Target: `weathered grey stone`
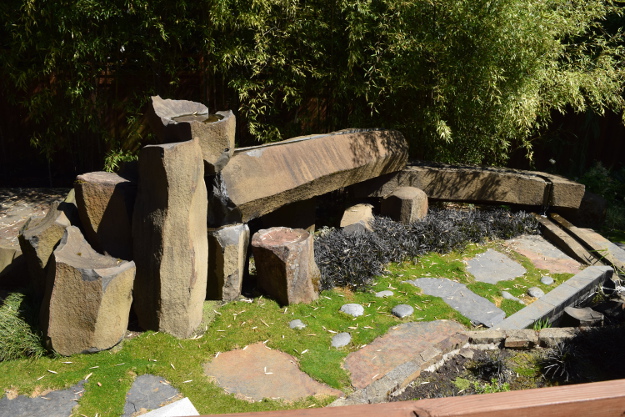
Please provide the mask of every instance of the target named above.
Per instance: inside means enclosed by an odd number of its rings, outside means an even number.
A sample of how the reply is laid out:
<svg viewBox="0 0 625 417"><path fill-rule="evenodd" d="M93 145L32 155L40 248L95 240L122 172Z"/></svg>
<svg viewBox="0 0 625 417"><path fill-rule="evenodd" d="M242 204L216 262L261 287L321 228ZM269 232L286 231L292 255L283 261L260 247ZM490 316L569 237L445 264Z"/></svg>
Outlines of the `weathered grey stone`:
<svg viewBox="0 0 625 417"><path fill-rule="evenodd" d="M252 247L257 273L258 285L271 296L284 305L299 303L308 303L318 298L320 273L314 259L314 247L312 235L302 229L293 229L281 227L262 229L255 233L252 239Z"/></svg>
<svg viewBox="0 0 625 417"><path fill-rule="evenodd" d="M383 197L389 194L397 187L410 186L423 190L430 199L528 205L561 208L579 208L584 192L585 186L561 177L545 173L489 167L459 166L416 162L396 174L390 174L352 187L355 198L370 197Z"/></svg>
<svg viewBox="0 0 625 417"><path fill-rule="evenodd" d="M405 304L401 304L392 308L391 313L397 317L399 318L403 318L412 315L414 312L414 308L411 306Z"/></svg>
<svg viewBox="0 0 625 417"><path fill-rule="evenodd" d="M505 255L492 249L488 249L486 252L476 255L476 257L468 261L467 271L473 275L477 281L493 284L503 280L512 280L525 274L526 272L525 268Z"/></svg>
<svg viewBox="0 0 625 417"><path fill-rule="evenodd" d="M54 249L63 236L67 227L79 224L77 209L75 203L74 191L72 190L64 201L57 204L53 204L47 214L43 219L31 218L25 223L19 235L19 241L20 247L26 260L31 278L31 284L37 296L43 296L46 290L46 272L45 270Z"/></svg>
<svg viewBox="0 0 625 417"><path fill-rule="evenodd" d="M206 215L207 211L207 198L200 147L197 140L179 143L147 146L141 150L139 158L139 189L133 217L133 249L137 270L134 292L135 296L134 308L141 328L164 331L177 337L189 337L201 322L203 302L206 296L208 248Z"/></svg>
<svg viewBox="0 0 625 417"><path fill-rule="evenodd" d="M522 304L525 304L522 300L514 296L507 291L503 290L505 291L501 291L501 295L504 299L513 300L518 302Z"/></svg>
<svg viewBox="0 0 625 417"><path fill-rule="evenodd" d="M505 318L505 312L486 299L474 293L463 284L458 283L445 278L419 278L417 279L405 281L417 287L421 288L424 294L430 295L442 298L448 305L456 310L477 325L482 324L488 327L493 327Z"/></svg>
<svg viewBox="0 0 625 417"><path fill-rule="evenodd" d="M540 298L544 296L545 294L543 290L538 287L531 287L527 290L527 294L531 297L536 298Z"/></svg>
<svg viewBox="0 0 625 417"><path fill-rule="evenodd" d="M351 336L349 333L343 332L337 334L333 336L331 344L332 347L338 348L343 347L347 345L351 342Z"/></svg>
<svg viewBox="0 0 625 417"><path fill-rule="evenodd" d="M364 313L364 308L363 306L359 304L350 303L348 304L344 304L340 309L340 311L351 316L356 317L362 316Z"/></svg>
<svg viewBox="0 0 625 417"><path fill-rule="evenodd" d="M209 249L207 295L208 299L231 301L240 296L246 264L247 250L250 238L249 227L245 224L237 224L215 229L209 229L208 235Z"/></svg>
<svg viewBox="0 0 625 417"><path fill-rule="evenodd" d="M577 328L546 328L539 330L538 334L539 342L540 346L547 347L554 347L559 344L565 341L574 337L579 331Z"/></svg>
<svg viewBox="0 0 625 417"><path fill-rule="evenodd" d="M159 96L152 96L152 106L148 114L148 119L160 142L164 143L183 142L198 138L205 165L206 175L211 175L221 171L228 162L234 152L235 144L236 118L231 111L218 112L214 115L210 115L207 107L203 104L184 100L163 99Z"/></svg>
<svg viewBox="0 0 625 417"><path fill-rule="evenodd" d="M373 206L370 204L357 204L345 210L340 223L340 228L345 228L351 225L362 225L360 226L355 226L362 231L372 231L372 223L374 219L372 210Z"/></svg>
<svg viewBox="0 0 625 417"><path fill-rule="evenodd" d="M381 209L381 214L394 220L406 224L410 224L425 217L428 210L428 196L421 190L414 187L399 187L382 200Z"/></svg>
<svg viewBox="0 0 625 417"><path fill-rule="evenodd" d="M78 212L86 239L96 251L115 257L127 260L132 259L132 231L131 222L137 190L136 184L116 174L107 172L92 172L78 176L74 184Z"/></svg>
<svg viewBox="0 0 625 417"><path fill-rule="evenodd" d="M392 291L388 290L385 290L378 292L374 295L378 298L384 298L389 297L394 295L394 293Z"/></svg>
<svg viewBox="0 0 625 417"><path fill-rule="evenodd" d="M540 280L542 284L546 285L550 285L554 284L554 280L552 277L546 276L542 276Z"/></svg>
<svg viewBox="0 0 625 417"><path fill-rule="evenodd" d="M608 262L615 267L625 271L625 250L616 245L591 229L576 227L562 217L555 213L551 213L551 217L569 232L583 242L592 249L592 254L597 258L604 262Z"/></svg>
<svg viewBox="0 0 625 417"><path fill-rule="evenodd" d="M277 143L248 148L237 149L228 164L215 178L212 186L209 223L216 226L229 223L244 222L271 212L287 204L327 193L355 183L403 168L407 159L407 143L400 132L380 130L357 131L342 131L329 134L296 138Z"/></svg>
<svg viewBox="0 0 625 417"><path fill-rule="evenodd" d="M124 336L127 328L132 298L132 291L135 272L134 262L123 261L95 252L86 241L77 227L68 226L58 246L53 253L48 271L48 284L42 307L41 322L50 348L63 355L104 350L115 346Z"/></svg>
<svg viewBox="0 0 625 417"><path fill-rule="evenodd" d="M596 311L589 307L583 308L567 307L563 310L567 315L575 320L579 321L579 326L584 327L598 325L603 324L604 315L601 313Z"/></svg>
<svg viewBox="0 0 625 417"><path fill-rule="evenodd" d="M289 324L289 326L291 329L295 329L300 330L305 328L307 326L299 319L294 319L296 320L292 320Z"/></svg>

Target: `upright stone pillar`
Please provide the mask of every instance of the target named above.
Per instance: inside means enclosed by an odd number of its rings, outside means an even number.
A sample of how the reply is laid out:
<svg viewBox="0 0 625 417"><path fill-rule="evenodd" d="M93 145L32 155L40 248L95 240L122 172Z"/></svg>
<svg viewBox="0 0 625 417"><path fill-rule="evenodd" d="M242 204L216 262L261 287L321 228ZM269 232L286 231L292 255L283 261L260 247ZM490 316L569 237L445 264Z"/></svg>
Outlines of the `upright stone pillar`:
<svg viewBox="0 0 625 417"><path fill-rule="evenodd" d="M135 302L134 306L141 328L163 331L181 338L189 337L201 322L203 302L206 295L208 252L207 229L207 193L204 180L202 152L198 140L184 142L146 146L141 150L139 158L139 184L133 219L134 258L137 268L134 292Z"/></svg>
<svg viewBox="0 0 625 417"><path fill-rule="evenodd" d="M237 224L214 229L209 229L209 262L207 292L207 298L211 299L229 301L233 300L240 296L241 292L246 263L247 251L250 238L250 232L247 224Z"/></svg>
<svg viewBox="0 0 625 417"><path fill-rule="evenodd" d="M293 229L281 227L262 229L255 233L252 239L252 247L257 273L258 285L281 304L286 305L297 303L309 303L318 298L320 273L314 259L314 247L312 235L302 229Z"/></svg>

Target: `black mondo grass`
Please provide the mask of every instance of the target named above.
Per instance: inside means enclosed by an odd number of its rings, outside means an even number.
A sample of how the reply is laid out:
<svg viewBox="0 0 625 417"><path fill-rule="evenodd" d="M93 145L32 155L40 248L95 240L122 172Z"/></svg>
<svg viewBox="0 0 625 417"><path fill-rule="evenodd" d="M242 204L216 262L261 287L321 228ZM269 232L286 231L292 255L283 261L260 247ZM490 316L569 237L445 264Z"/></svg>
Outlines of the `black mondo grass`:
<svg viewBox="0 0 625 417"><path fill-rule="evenodd" d="M354 290L366 290L373 282L374 277L382 274L387 264L391 262L398 262L431 252L444 253L463 249L468 243L480 243L490 239L507 239L524 234L538 234L538 224L531 214L523 212L513 212L503 209L477 210L457 210L432 208L429 213L423 220L407 225L393 221L384 217L374 217L372 232L357 234L346 234L339 228L319 235L315 241L315 259L321 272L321 290L327 290L336 287L347 287Z"/></svg>

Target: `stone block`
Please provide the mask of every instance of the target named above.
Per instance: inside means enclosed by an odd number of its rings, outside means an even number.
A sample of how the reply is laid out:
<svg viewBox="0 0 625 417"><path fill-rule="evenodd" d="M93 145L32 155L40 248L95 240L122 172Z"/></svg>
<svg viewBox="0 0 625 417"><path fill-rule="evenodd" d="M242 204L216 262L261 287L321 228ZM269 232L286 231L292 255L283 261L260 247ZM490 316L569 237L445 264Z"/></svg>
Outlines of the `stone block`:
<svg viewBox="0 0 625 417"><path fill-rule="evenodd" d="M148 118L150 125L155 132L160 143L166 143L183 142L198 138L203 159L205 163L205 175L212 175L221 171L233 154L235 147L236 119L232 111L219 112L210 115L207 107L200 103L184 100L163 99L159 96L152 96L152 107L149 109Z"/></svg>
<svg viewBox="0 0 625 417"><path fill-rule="evenodd" d="M207 299L230 301L240 296L246 267L247 250L250 238L249 227L245 224L237 224L215 229L209 229L208 234L209 255L208 266Z"/></svg>
<svg viewBox="0 0 625 417"><path fill-rule="evenodd" d="M132 259L132 229L131 222L137 190L136 184L116 174L107 172L92 172L78 176L74 184L78 212L86 239L96 251L115 257L127 260Z"/></svg>
<svg viewBox="0 0 625 417"><path fill-rule="evenodd" d="M355 224L361 224L364 231L372 231L372 225L374 220L373 211L373 206L370 204L357 204L345 210L340 222L340 227L345 228Z"/></svg>
<svg viewBox="0 0 625 417"><path fill-rule="evenodd" d="M586 187L580 184L555 175L537 172L489 167L465 166L455 166L422 162L415 162L401 171L361 183L350 188L355 198L374 197L385 197L398 187L411 186L423 190L430 199L442 200L527 205L561 208L579 208Z"/></svg>
<svg viewBox="0 0 625 417"><path fill-rule="evenodd" d="M538 333L538 337L540 346L547 347L554 347L568 339L572 338L580 331L575 328L543 328Z"/></svg>
<svg viewBox="0 0 625 417"><path fill-rule="evenodd" d="M512 329L506 331L506 339L503 347L509 348L518 349L530 349L537 345L538 345L538 336L536 331L529 329Z"/></svg>
<svg viewBox="0 0 625 417"><path fill-rule="evenodd" d="M137 270L134 292L135 296L134 308L141 328L163 331L181 338L189 337L201 322L203 302L205 298L208 269L207 204L207 194L204 180L202 156L199 140L185 142L146 146L140 151L138 193L133 216L133 249Z"/></svg>
<svg viewBox="0 0 625 417"><path fill-rule="evenodd" d="M210 187L211 193L209 224L213 226L243 222L265 215L287 204L311 198L387 173L402 169L406 164L408 147L403 135L397 131L377 130L353 130L291 139L286 141L236 150L230 161L214 179Z"/></svg>
<svg viewBox="0 0 625 417"><path fill-rule="evenodd" d="M135 272L134 262L129 262L99 254L91 248L77 227L69 226L65 231L60 243L53 253L48 271L48 284L41 311L41 321L49 348L62 355L70 355L78 353L95 352L111 348L122 340L127 328L132 299L132 291Z"/></svg>
<svg viewBox="0 0 625 417"><path fill-rule="evenodd" d="M381 205L381 214L401 223L410 224L425 217L428 211L428 197L422 190L412 187L399 187L383 199Z"/></svg>
<svg viewBox="0 0 625 417"><path fill-rule="evenodd" d="M20 247L25 258L31 278L31 284L37 297L41 297L45 293L46 279L46 267L55 248L65 233L65 229L71 225L78 225L79 221L73 189L63 202L53 204L44 219L32 217L25 223L18 237Z"/></svg>
<svg viewBox="0 0 625 417"><path fill-rule="evenodd" d="M281 304L286 305L297 303L308 303L318 298L320 273L314 259L314 247L312 235L302 229L294 229L278 227L269 229L262 229L255 233L252 239L252 247L257 273L258 285Z"/></svg>

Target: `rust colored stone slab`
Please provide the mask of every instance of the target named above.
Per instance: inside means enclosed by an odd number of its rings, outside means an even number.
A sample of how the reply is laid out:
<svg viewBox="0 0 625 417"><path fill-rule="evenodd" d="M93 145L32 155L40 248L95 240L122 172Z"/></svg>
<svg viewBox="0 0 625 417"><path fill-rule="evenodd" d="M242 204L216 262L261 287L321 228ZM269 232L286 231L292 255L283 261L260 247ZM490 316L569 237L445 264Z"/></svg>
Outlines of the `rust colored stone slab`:
<svg viewBox="0 0 625 417"><path fill-rule="evenodd" d="M376 339L371 343L358 351L349 354L345 361L344 368L350 372L353 386L359 389L364 388L376 380L382 377L403 363L416 359L423 352L450 336L454 334L465 330L461 324L451 321L440 320L431 322L414 322L402 324L393 328L385 335Z"/></svg>
<svg viewBox="0 0 625 417"><path fill-rule="evenodd" d="M283 352L270 349L262 343L256 343L245 348L223 353L204 366L205 373L209 378L213 378L218 385L227 391L249 401L259 401L265 398L279 399L293 401L310 396L342 396L342 392L315 381L299 369L296 358Z"/></svg>
<svg viewBox="0 0 625 417"><path fill-rule="evenodd" d="M403 168L408 160L407 144L402 134L396 131L380 130L356 131L335 132L331 134L303 137L267 145L237 149L229 162L213 181L209 221L212 226L240 222L245 222L271 212L284 205L323 194Z"/></svg>
<svg viewBox="0 0 625 417"><path fill-rule="evenodd" d="M536 268L547 270L552 273L568 273L575 274L580 271L581 264L564 253L552 245L540 236L527 236L527 235L507 241L506 245L515 251L527 257Z"/></svg>

